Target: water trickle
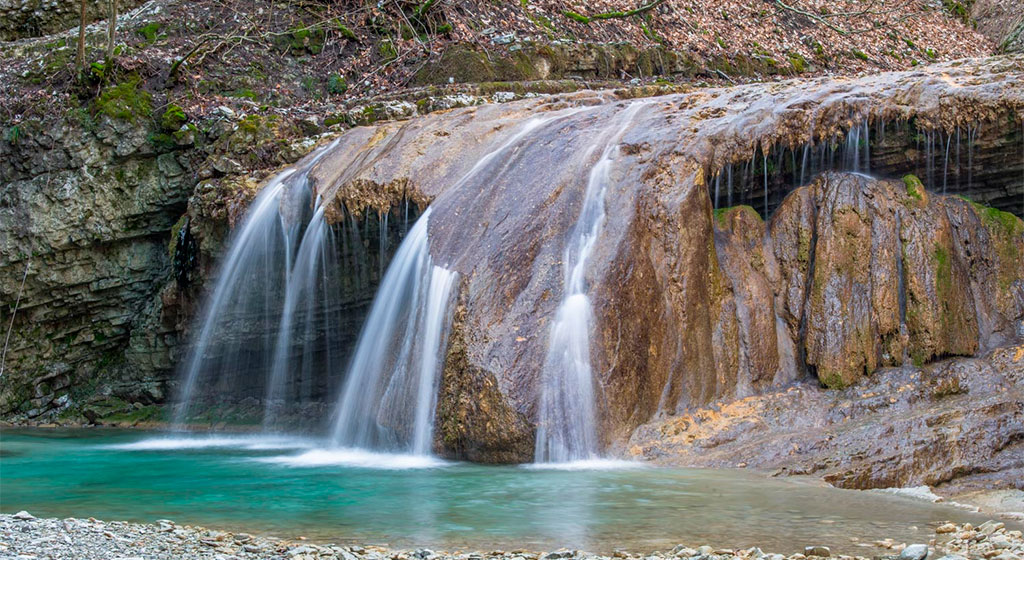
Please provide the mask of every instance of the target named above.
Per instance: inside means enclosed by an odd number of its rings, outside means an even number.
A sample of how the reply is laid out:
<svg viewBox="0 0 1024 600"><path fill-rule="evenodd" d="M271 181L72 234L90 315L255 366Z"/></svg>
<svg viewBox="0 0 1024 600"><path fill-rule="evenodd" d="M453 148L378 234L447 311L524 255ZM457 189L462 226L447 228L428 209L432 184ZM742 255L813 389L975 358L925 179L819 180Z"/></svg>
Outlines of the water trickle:
<svg viewBox="0 0 1024 600"><path fill-rule="evenodd" d="M604 135L602 152L590 171L579 217L569 235L563 255L563 298L551 327L548 350L542 373L542 387L535 447L535 461L540 463L577 461L595 458L599 451L596 427L594 383L590 357L590 335L592 312L585 274L587 262L601 233L605 218L605 198L620 139L643 103L634 103L621 112L616 128ZM595 152L601 145L595 144Z"/></svg>
<svg viewBox="0 0 1024 600"><path fill-rule="evenodd" d="M808 143L804 145L802 161L800 173L799 186L803 186L805 181L805 175L807 170L809 153L810 154L811 145L812 144Z"/></svg>
<svg viewBox="0 0 1024 600"><path fill-rule="evenodd" d="M763 161L763 172L764 186L763 184L764 198L763 204L764 210L764 218L768 219L768 200L769 196L768 177L768 172L767 153L763 151L762 153ZM779 164L777 160L775 164Z"/></svg>
<svg viewBox="0 0 1024 600"><path fill-rule="evenodd" d="M733 168L731 162L727 167L727 187L728 191L727 198L727 206L731 207L733 204Z"/></svg>
<svg viewBox="0 0 1024 600"><path fill-rule="evenodd" d="M973 156L974 142L977 131L976 127L968 126L968 173L967 194L970 198L972 194L973 188Z"/></svg>

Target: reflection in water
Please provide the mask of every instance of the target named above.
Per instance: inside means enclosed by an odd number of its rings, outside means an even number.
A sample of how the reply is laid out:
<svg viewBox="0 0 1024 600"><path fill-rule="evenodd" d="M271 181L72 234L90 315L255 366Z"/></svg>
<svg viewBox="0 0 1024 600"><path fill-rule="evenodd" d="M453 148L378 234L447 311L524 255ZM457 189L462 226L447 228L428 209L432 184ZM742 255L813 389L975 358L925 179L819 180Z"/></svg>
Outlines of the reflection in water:
<svg viewBox="0 0 1024 600"><path fill-rule="evenodd" d="M928 540L929 524L947 520L982 522L986 518L942 505L879 493L839 490L802 480L782 480L742 471L636 467L634 463L601 462L564 465L558 468L480 466L412 456L359 454L316 457L322 440L285 437L219 436L160 437L150 433L87 430L41 431L5 430L0 444L3 466L0 512L27 510L38 516L68 516L151 522L160 518L230 530L286 536L303 535L322 542L388 543L393 546L474 549L552 549L564 546L598 551L670 549L675 544L752 547L789 553L810 544L828 545L835 551L863 550L851 538L867 541L889 537L911 542Z"/></svg>

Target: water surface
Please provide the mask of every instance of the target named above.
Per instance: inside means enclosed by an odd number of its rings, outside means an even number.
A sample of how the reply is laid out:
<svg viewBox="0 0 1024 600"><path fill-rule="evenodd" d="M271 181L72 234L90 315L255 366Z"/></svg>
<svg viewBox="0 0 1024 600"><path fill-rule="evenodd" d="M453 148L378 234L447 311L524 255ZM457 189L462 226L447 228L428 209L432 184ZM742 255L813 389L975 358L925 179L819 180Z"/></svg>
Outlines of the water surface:
<svg viewBox="0 0 1024 600"><path fill-rule="evenodd" d="M837 551L873 552L855 545L887 537L909 542L926 541L935 524L947 520L982 522L985 517L938 504L879 493L834 489L810 480L772 478L743 470L672 469L609 461L590 461L573 468L499 467L447 462L431 457L323 450L320 440L281 436L187 435L92 429L34 430L7 429L0 432L0 512L26 510L40 517L72 517L151 522L165 517L179 523L329 542L476 550L524 548L542 550L566 546L596 551L668 549L678 543L724 547L760 546L767 551L794 552L809 544L825 544Z"/></svg>

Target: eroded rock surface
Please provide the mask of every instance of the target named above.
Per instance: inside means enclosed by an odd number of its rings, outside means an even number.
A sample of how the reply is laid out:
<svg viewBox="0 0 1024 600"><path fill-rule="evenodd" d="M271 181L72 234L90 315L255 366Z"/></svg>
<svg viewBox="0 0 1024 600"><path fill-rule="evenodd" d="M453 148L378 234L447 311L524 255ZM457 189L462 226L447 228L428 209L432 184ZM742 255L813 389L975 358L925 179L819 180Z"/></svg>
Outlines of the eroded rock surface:
<svg viewBox="0 0 1024 600"><path fill-rule="evenodd" d="M439 404L438 448L443 455L467 457L466 448L498 448L496 431L481 423L480 398L496 421L517 424L502 431L501 453L476 453L476 461L529 461L551 320L562 296L562 260L594 163L610 143L616 147L615 167L604 183L607 217L586 272L595 321L591 342L600 435L603 447L621 450L634 429L654 417L700 410L720 399L765 391L811 374L833 389L847 386L887 365L922 364L943 356L973 354L1016 340L1024 310L1024 275L1021 264L1024 227L1015 216L926 192L916 179L881 181L860 175L827 173L789 195L766 226L752 210L712 211L711 179L729 165L750 161L761 148L830 139L862 121L914 120L919 126L951 131L977 119L1018 128L1024 94L1017 58L952 71L881 75L850 82L749 86L624 101L609 93L587 93L471 108L406 122L352 130L312 171L316 189L339 215L351 210L360 190L375 190L374 198L393 205L413 191L418 202L432 203L430 234L434 261L460 273L463 288L457 306L465 331L456 354L449 353ZM907 150L902 164L894 151L883 154L887 172L911 172L923 156ZM1020 193L1017 175L1007 176L1009 194ZM1001 174L1019 166L1014 160L991 170Z"/></svg>
<svg viewBox="0 0 1024 600"><path fill-rule="evenodd" d="M813 382L799 383L779 391L728 401L686 415L660 420L639 428L631 439L630 454L676 464L776 469L779 474L815 474L842 488L896 488L929 485L957 494L989 487L1024 489L1024 387L1020 386L1024 367L1024 346L1000 348L979 358L958 358L939 361L921 369L906 367L884 369L845 390L823 390Z"/></svg>

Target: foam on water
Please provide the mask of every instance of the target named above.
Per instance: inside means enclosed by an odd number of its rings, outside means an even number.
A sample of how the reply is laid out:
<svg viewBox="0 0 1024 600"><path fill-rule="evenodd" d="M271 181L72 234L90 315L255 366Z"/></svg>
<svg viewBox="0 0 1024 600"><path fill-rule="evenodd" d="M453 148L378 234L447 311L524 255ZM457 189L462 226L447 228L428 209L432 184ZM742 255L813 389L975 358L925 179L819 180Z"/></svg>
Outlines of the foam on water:
<svg viewBox="0 0 1024 600"><path fill-rule="evenodd" d="M520 465L523 469L538 470L577 471L612 470L640 469L647 468L645 464L633 461L613 459L594 458L565 462L531 463Z"/></svg>
<svg viewBox="0 0 1024 600"><path fill-rule="evenodd" d="M373 452L356 448L331 449L315 449L299 454L256 458L255 461L294 467L311 467L336 466L388 470L398 470L436 468L454 464L429 455L417 454Z"/></svg>
<svg viewBox="0 0 1024 600"><path fill-rule="evenodd" d="M161 451L190 450L214 448L234 448L246 450L274 450L311 448L316 445L313 440L288 436L257 436L245 435L229 436L217 435L215 436L185 436L159 437L141 440L135 442L105 445L104 449L128 451Z"/></svg>

